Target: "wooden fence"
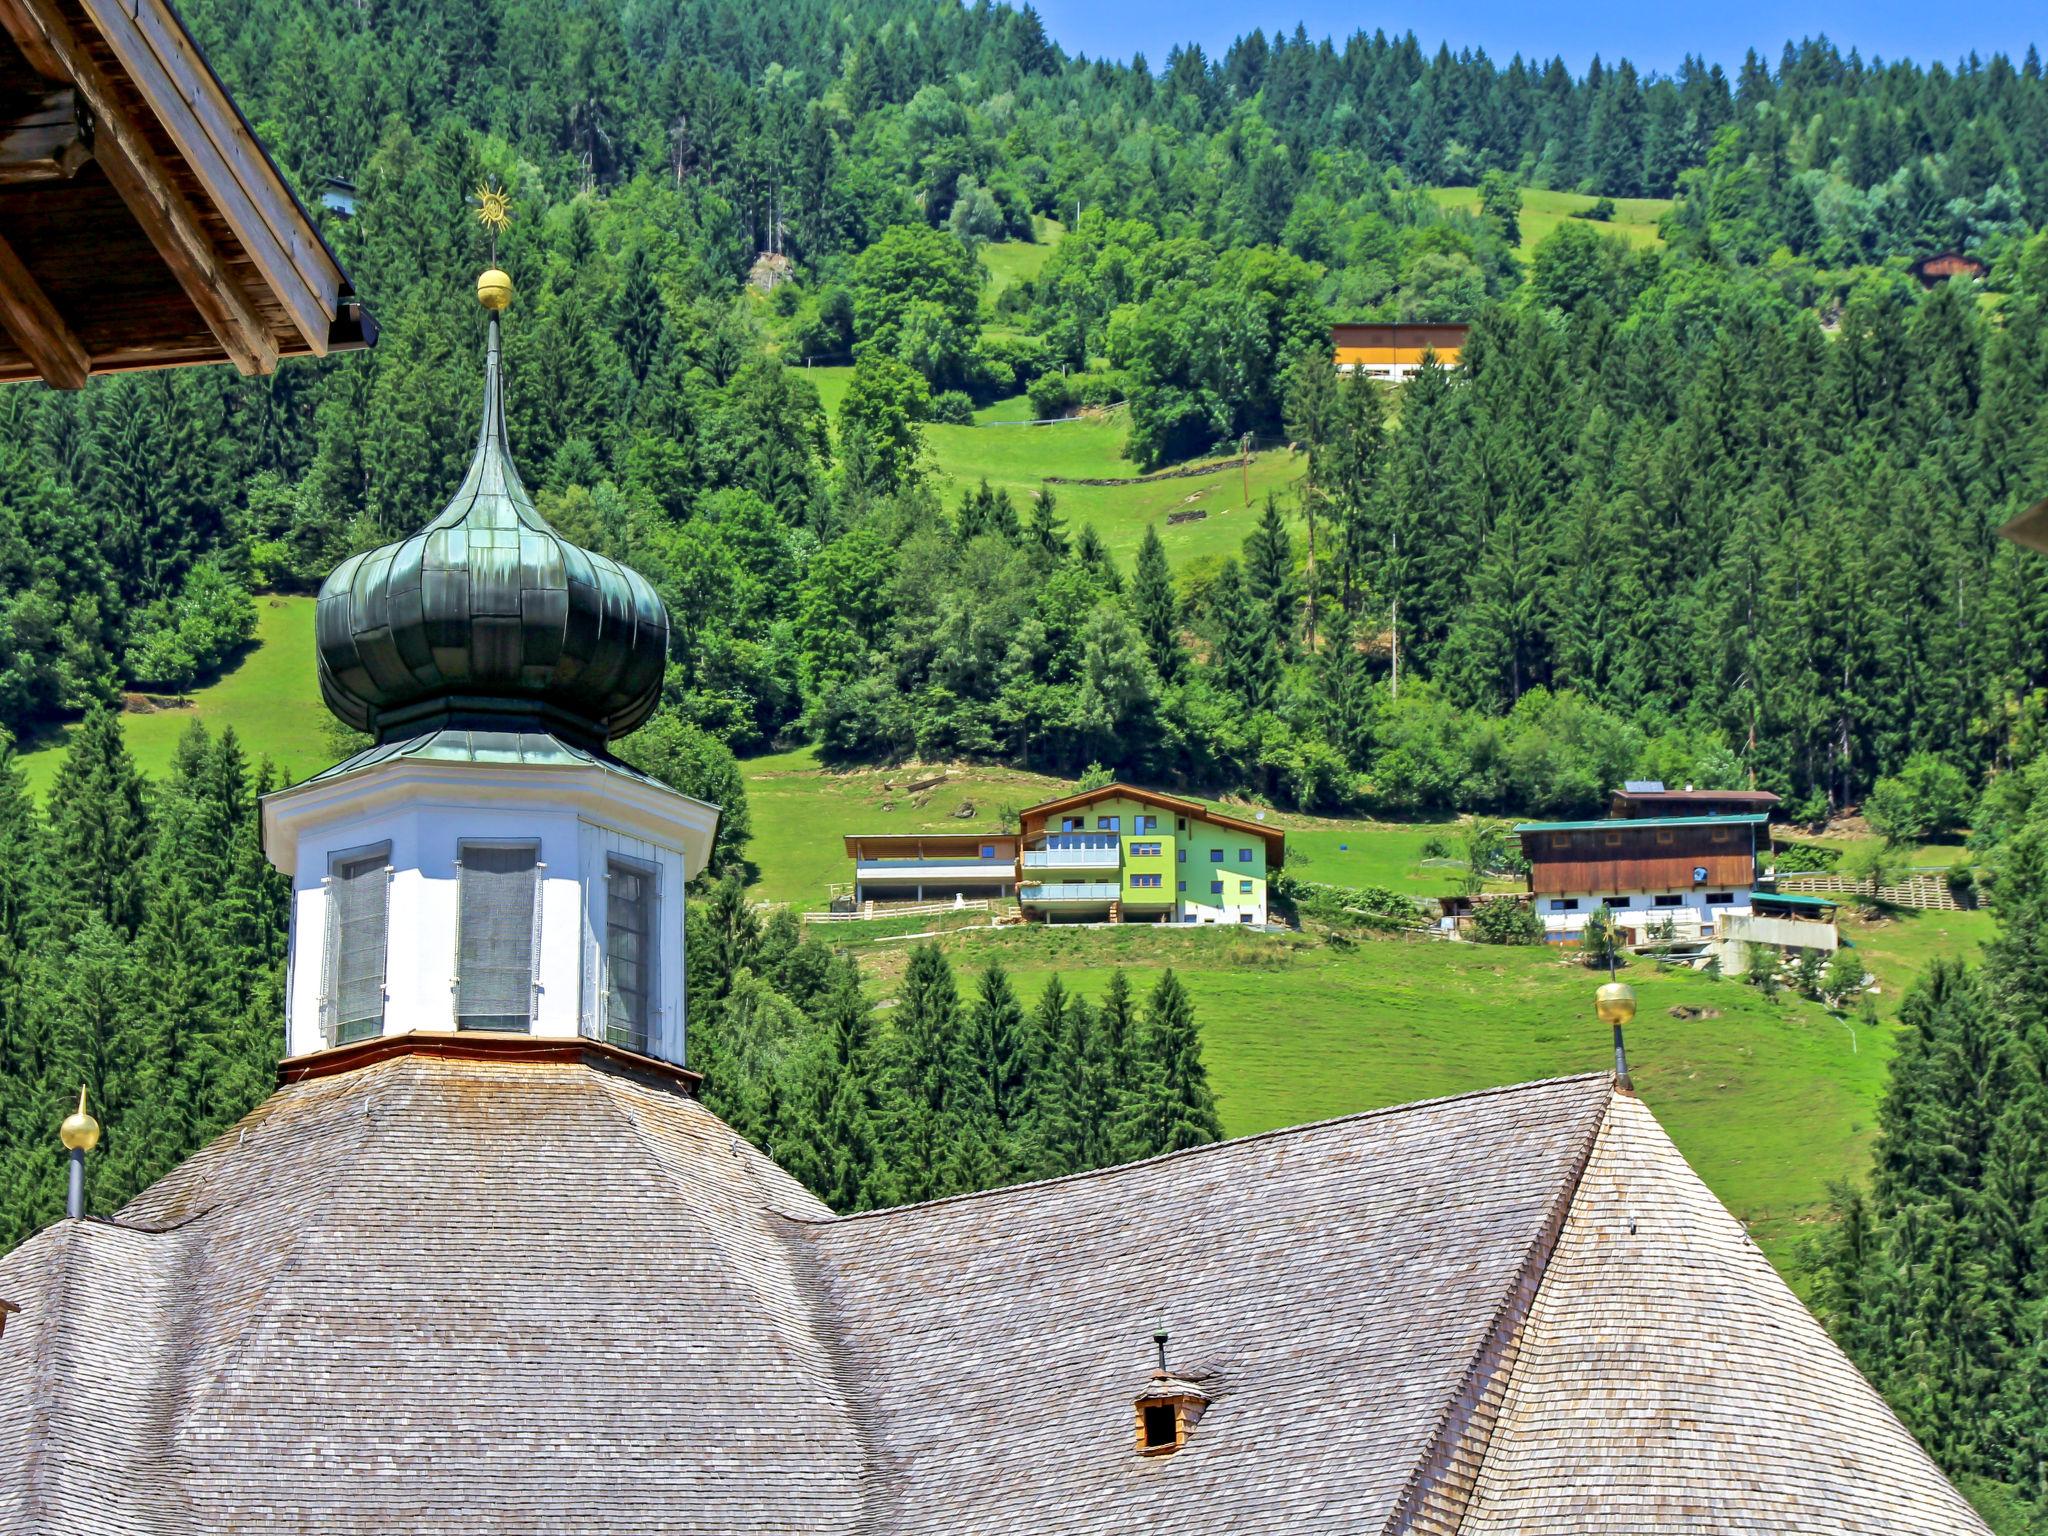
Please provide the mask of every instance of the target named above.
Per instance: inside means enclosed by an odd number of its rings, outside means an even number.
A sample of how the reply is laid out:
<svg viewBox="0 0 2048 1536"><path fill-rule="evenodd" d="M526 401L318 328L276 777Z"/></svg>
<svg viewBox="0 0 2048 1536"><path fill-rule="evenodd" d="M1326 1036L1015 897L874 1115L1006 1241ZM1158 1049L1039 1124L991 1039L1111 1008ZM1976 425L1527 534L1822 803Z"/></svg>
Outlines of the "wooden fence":
<svg viewBox="0 0 2048 1536"><path fill-rule="evenodd" d="M1964 902L1959 901L1945 874L1917 873L1898 883L1880 887L1876 893L1879 901L1892 906L1926 910L1966 910ZM1776 891L1786 894L1868 896L1868 884L1839 875L1810 873L1779 875L1776 880Z"/></svg>
<svg viewBox="0 0 2048 1536"><path fill-rule="evenodd" d="M866 901L850 911L807 911L800 914L801 921L808 923L862 921L902 917L932 916L956 912L989 912L1008 902L994 902L984 897L959 901L949 900L908 903Z"/></svg>

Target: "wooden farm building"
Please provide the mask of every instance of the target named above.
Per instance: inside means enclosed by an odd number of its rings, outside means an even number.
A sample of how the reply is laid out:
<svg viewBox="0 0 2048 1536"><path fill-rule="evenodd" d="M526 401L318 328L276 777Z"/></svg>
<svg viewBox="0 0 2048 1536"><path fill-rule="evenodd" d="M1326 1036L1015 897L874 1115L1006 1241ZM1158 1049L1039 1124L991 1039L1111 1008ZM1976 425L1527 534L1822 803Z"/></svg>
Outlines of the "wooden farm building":
<svg viewBox="0 0 2048 1536"><path fill-rule="evenodd" d="M1667 928L1676 939L1709 937L1723 918L1752 914L1758 855L1769 848L1769 813L1779 799L1759 791L1667 791L1661 783L1633 782L1616 793L1610 819L1527 823L1515 828L1530 868L1529 895L1552 940L1576 940L1594 911L1605 907L1621 927L1639 936Z"/></svg>
<svg viewBox="0 0 2048 1536"><path fill-rule="evenodd" d="M1612 793L1609 816L1622 819L1739 814L1768 814L1781 803L1780 797L1768 791L1698 791L1689 786L1682 789L1667 789L1654 781L1632 781Z"/></svg>
<svg viewBox="0 0 2048 1536"><path fill-rule="evenodd" d="M1333 325L1331 332L1335 363L1340 372L1361 372L1375 380L1401 383L1418 371L1430 355L1444 367L1456 367L1469 327L1463 324L1363 323Z"/></svg>
<svg viewBox="0 0 2048 1536"><path fill-rule="evenodd" d="M0 378L0 382L39 378L56 388L77 389L94 372L228 361L245 373L266 373L284 356L317 355L367 345L373 329L339 265L166 0L0 0Z"/></svg>

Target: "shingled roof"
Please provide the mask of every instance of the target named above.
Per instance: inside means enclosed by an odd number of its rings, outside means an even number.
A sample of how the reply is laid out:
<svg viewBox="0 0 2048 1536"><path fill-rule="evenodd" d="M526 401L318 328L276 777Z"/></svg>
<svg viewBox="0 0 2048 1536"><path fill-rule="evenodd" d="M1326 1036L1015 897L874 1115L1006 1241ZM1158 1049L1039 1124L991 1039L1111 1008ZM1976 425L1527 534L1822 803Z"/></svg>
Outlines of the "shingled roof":
<svg viewBox="0 0 2048 1536"><path fill-rule="evenodd" d="M1690 1171L1644 1107L1599 1077L1568 1078L1360 1115L1083 1176L837 1219L690 1097L683 1084L556 1052L488 1061L406 1052L295 1082L111 1221L64 1221L0 1260L0 1297L22 1307L0 1338L0 1528L56 1532L863 1532L1427 1532L1986 1531ZM1211 1400L1183 1449L1138 1456L1130 1424L1161 1320L1171 1330L1171 1366Z"/></svg>

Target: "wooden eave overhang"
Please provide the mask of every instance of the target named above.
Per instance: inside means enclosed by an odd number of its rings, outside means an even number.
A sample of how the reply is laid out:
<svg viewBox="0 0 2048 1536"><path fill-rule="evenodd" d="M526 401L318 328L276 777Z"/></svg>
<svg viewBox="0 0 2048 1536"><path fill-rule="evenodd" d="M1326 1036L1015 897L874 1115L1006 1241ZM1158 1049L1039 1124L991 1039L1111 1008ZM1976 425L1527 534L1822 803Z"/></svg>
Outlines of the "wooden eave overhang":
<svg viewBox="0 0 2048 1536"><path fill-rule="evenodd" d="M375 331L341 268L167 0L0 0L0 288L0 382L39 378L57 388L80 388L91 373L230 361L244 374L268 373L283 356L320 356L370 345Z"/></svg>
<svg viewBox="0 0 2048 1536"><path fill-rule="evenodd" d="M2048 499L2044 499L2008 522L2000 530L2002 536L2014 542L2039 551L2048 552Z"/></svg>
<svg viewBox="0 0 2048 1536"><path fill-rule="evenodd" d="M1120 782L1111 784L1026 807L1020 814L1020 826L1026 826L1057 814L1108 799L1129 799L1260 838L1266 842L1268 867L1277 868L1283 866L1285 833L1282 829L1217 811L1197 801L1187 800Z"/></svg>
<svg viewBox="0 0 2048 1536"><path fill-rule="evenodd" d="M352 1071L398 1057L417 1056L470 1061L563 1064L581 1063L668 1083L694 1096L703 1081L700 1073L596 1039L471 1031L411 1031L379 1036L286 1058L279 1065L277 1079L280 1086Z"/></svg>

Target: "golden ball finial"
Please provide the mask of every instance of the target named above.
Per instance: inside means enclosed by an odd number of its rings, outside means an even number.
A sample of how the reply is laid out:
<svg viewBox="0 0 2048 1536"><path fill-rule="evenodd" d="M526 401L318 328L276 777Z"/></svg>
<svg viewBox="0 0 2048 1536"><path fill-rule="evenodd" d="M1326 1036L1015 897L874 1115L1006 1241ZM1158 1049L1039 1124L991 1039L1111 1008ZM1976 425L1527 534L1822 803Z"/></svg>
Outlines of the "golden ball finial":
<svg viewBox="0 0 2048 1536"><path fill-rule="evenodd" d="M477 295L480 303L486 310L501 311L508 307L513 296L513 286L508 274L496 268L491 268L480 274L477 283Z"/></svg>
<svg viewBox="0 0 2048 1536"><path fill-rule="evenodd" d="M1634 1017L1636 1010L1635 996L1631 987L1624 983L1610 982L1601 986L1596 993L1596 1013L1601 1022L1611 1024L1626 1024Z"/></svg>
<svg viewBox="0 0 2048 1536"><path fill-rule="evenodd" d="M85 1085L81 1085L78 1107L60 1126L60 1141L69 1150L89 1152L95 1148L100 1138L101 1126L87 1111L87 1097Z"/></svg>

